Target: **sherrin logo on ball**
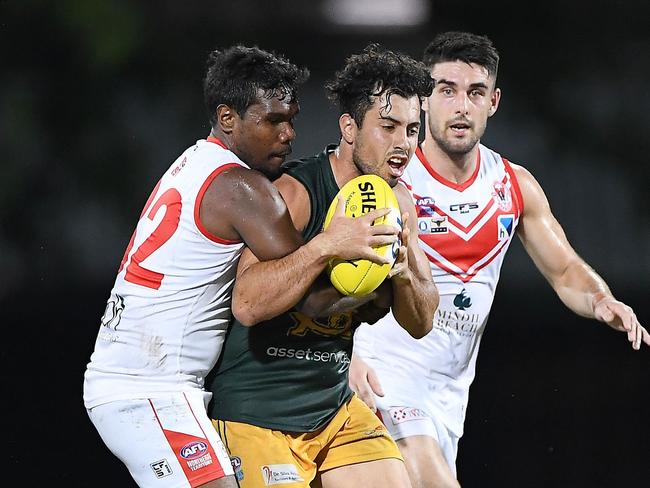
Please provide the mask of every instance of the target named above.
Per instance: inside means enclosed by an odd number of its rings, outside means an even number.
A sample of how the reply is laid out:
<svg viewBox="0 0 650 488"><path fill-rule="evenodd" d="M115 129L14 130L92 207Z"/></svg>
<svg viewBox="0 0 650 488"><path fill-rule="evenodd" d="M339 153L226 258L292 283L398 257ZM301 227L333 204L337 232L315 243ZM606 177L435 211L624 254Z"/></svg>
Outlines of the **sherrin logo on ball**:
<svg viewBox="0 0 650 488"><path fill-rule="evenodd" d="M401 215L397 199L391 187L381 177L374 175L361 175L347 182L341 189L330 205L325 219L323 229L327 228L335 212L338 196L343 196L345 203L345 216L350 217L358 217L375 209L390 208L391 210L388 214L375 220L374 225L388 224L402 229ZM331 282L336 289L344 295L361 296L372 292L386 279L396 259L401 242L398 238L391 244L374 248L378 254L387 258L390 263L378 264L365 259L345 260L334 258L328 263L327 272Z"/></svg>

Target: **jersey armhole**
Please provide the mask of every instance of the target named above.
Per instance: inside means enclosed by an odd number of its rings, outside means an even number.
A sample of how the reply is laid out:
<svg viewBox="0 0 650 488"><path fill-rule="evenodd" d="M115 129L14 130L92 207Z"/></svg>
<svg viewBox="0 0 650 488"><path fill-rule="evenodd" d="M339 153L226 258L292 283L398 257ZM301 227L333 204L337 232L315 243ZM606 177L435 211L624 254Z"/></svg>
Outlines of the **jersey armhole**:
<svg viewBox="0 0 650 488"><path fill-rule="evenodd" d="M208 231L200 220L200 206L205 193L210 185L217 176L225 170L235 167L243 167L242 165L232 162L234 163L228 163L221 166L216 169L206 178L199 191L195 200L194 217L195 224L200 232L207 238L212 241L220 244L231 245L243 243L241 240L228 240L215 235Z"/></svg>
<svg viewBox="0 0 650 488"><path fill-rule="evenodd" d="M305 178L298 174L287 172L285 172L283 176L289 177L296 181L304 190L306 194L308 202L307 208L309 213L303 227L298 229L292 215L292 223L301 234L304 235L304 231L310 226L311 220L315 210L314 206L316 201L318 200L312 192L312 189ZM284 201L284 196L278 187L279 192ZM290 214L289 206L287 203L287 208Z"/></svg>
<svg viewBox="0 0 650 488"><path fill-rule="evenodd" d="M512 184L517 202L520 217L523 213L524 209L524 203L518 180L514 171L510 163L507 159L502 157L502 159L505 169L509 176Z"/></svg>

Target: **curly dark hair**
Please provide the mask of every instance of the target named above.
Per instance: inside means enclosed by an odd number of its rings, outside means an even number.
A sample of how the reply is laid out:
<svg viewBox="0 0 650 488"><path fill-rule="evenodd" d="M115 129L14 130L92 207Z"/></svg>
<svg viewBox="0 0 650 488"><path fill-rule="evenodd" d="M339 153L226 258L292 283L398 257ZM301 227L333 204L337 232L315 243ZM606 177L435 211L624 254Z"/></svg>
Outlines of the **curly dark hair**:
<svg viewBox="0 0 650 488"><path fill-rule="evenodd" d="M346 60L344 68L335 74L335 78L327 83L325 87L331 100L339 105L341 113L349 113L360 127L364 117L376 97L386 93L386 108L390 107L390 97L395 94L407 98L417 96L422 100L430 95L433 89L433 81L425 65L404 54L382 49L378 44L374 43L367 46L361 53L349 56Z"/></svg>
<svg viewBox="0 0 650 488"><path fill-rule="evenodd" d="M258 89L262 89L269 98L277 97L283 100L293 101L297 99L297 88L309 78L309 71L305 68L299 68L283 57L256 47L248 47L237 45L221 50L214 50L209 55L207 63L207 71L204 81L204 100L209 116L210 123L214 127L216 120L216 108L221 104L227 105L236 111L239 115L243 115L250 105L254 104L258 98Z"/></svg>
<svg viewBox="0 0 650 488"><path fill-rule="evenodd" d="M499 58L499 54L488 37L466 32L449 31L437 35L427 47L424 52L423 59L424 64L431 68L437 63L451 61L459 61L467 63L474 63L487 69L488 73L496 78L498 70Z"/></svg>

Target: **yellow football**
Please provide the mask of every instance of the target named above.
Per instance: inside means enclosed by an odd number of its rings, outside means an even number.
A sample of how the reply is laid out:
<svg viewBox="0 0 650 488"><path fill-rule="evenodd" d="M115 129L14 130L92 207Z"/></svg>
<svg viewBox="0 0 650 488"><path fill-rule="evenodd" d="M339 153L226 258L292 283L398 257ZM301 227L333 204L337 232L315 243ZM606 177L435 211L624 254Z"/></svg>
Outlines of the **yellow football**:
<svg viewBox="0 0 650 488"><path fill-rule="evenodd" d="M334 258L328 263L327 272L332 283L337 290L345 295L362 296L372 292L385 280L391 269L397 256L400 244L399 238L392 244L376 247L375 249L378 254L389 259L389 263L381 265L365 259L345 260ZM401 215L397 199L391 187L381 177L374 175L361 175L347 182L340 190L337 196L343 196L345 203L345 215L349 217L357 217L379 208L391 208L390 213L374 221L374 225L389 224L401 229ZM337 204L337 197L331 203L326 216L323 229L327 228L334 214Z"/></svg>

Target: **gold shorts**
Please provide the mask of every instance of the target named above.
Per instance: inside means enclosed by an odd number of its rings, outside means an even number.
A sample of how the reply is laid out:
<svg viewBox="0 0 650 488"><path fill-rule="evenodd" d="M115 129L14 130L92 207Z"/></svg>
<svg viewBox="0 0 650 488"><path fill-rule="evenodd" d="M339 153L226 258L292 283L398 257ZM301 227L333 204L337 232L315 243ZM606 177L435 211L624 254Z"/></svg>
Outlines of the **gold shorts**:
<svg viewBox="0 0 650 488"><path fill-rule="evenodd" d="M230 454L232 463L241 488L263 488L272 484L290 483L293 488L308 487L318 472L352 464L390 458L402 459L398 447L380 420L355 394L349 402L341 407L333 419L324 427L314 432L302 433L293 433L272 430L237 422L216 420L212 421Z"/></svg>

